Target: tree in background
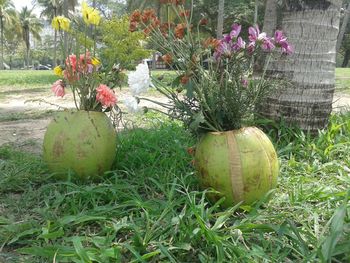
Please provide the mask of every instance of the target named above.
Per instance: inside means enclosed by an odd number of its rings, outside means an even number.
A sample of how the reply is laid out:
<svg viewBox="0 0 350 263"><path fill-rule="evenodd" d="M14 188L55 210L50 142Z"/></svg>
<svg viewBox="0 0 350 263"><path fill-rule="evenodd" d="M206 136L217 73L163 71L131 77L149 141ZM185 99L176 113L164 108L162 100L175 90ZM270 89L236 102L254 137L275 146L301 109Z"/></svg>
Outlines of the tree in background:
<svg viewBox="0 0 350 263"><path fill-rule="evenodd" d="M107 61L111 64L110 67L114 64L119 64L120 68L125 69L133 69L137 62L145 58L150 57L151 51L146 49L142 47L142 40L146 37L141 33L133 33L129 31L129 18L125 16L119 19L114 17L110 20L102 22L101 29L102 37L101 42L103 47L101 49L102 60Z"/></svg>
<svg viewBox="0 0 350 263"><path fill-rule="evenodd" d="M339 30L340 11L342 0L303 0L284 0L284 11L282 21L282 29L286 34L291 43L294 45L295 51L292 57L273 60L270 64L270 73L279 78L283 78L290 81L291 85L286 86L268 100L268 105L262 109L262 114L277 121L282 119L289 124L295 124L304 130L316 133L318 129L323 129L328 122L329 116L332 110L332 104L335 85L335 71L336 41Z"/></svg>
<svg viewBox="0 0 350 263"><path fill-rule="evenodd" d="M18 19L12 19L11 24L7 24L5 28L4 29L4 45L9 62L10 70L13 66L13 58L19 50L19 48L22 44L21 34L21 30Z"/></svg>
<svg viewBox="0 0 350 263"><path fill-rule="evenodd" d="M58 15L62 15L62 8L63 8L62 4L62 0L38 0L38 4L44 9L41 12L40 17L44 17L47 19L51 21L52 19ZM53 53L53 64L55 68L57 65L57 31L55 28L54 33L54 39L53 44L54 48Z"/></svg>
<svg viewBox="0 0 350 263"><path fill-rule="evenodd" d="M223 31L224 17L224 13L225 1L223 0L219 0L218 7L217 27L217 32L216 37L219 39L221 39L223 35Z"/></svg>
<svg viewBox="0 0 350 263"><path fill-rule="evenodd" d="M41 40L40 33L42 30L43 26L40 22L39 20L33 12L33 9L28 9L28 7L23 7L19 14L19 24L21 29L22 39L25 45L26 49L26 65L28 69L30 61L29 59L30 55L30 37L31 35L36 39L40 41Z"/></svg>
<svg viewBox="0 0 350 263"><path fill-rule="evenodd" d="M0 28L1 48L0 65L0 69L1 71L4 67L4 36L5 24L13 24L15 19L16 19L16 12L15 12L13 4L11 0L0 0Z"/></svg>

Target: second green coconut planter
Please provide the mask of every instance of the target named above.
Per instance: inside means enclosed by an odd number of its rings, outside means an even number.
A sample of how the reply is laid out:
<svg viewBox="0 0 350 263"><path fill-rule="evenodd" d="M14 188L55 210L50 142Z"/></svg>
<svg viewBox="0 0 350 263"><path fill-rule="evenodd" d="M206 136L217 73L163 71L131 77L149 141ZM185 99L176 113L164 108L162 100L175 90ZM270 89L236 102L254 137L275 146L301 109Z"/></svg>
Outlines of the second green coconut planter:
<svg viewBox="0 0 350 263"><path fill-rule="evenodd" d="M211 195L208 197L215 201L225 196L224 206L232 206L242 201L245 204L250 204L261 198L270 190L276 186L279 169L277 154L269 138L260 130L254 127L248 127L237 130L224 132L214 132L208 133L202 137L196 148L195 163L199 176L199 180L203 188L212 188L220 193Z"/></svg>

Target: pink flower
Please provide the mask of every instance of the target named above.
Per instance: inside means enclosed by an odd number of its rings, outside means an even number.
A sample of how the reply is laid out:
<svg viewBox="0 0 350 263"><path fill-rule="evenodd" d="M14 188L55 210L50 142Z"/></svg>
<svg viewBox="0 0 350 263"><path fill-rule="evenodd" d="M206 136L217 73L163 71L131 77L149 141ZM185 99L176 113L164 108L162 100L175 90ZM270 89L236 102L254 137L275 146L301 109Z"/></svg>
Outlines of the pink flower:
<svg viewBox="0 0 350 263"><path fill-rule="evenodd" d="M250 42L247 48L248 53L251 54L255 51L255 42L251 42L251 44Z"/></svg>
<svg viewBox="0 0 350 263"><path fill-rule="evenodd" d="M248 85L248 80L244 78L242 78L241 83L243 87L247 87Z"/></svg>
<svg viewBox="0 0 350 263"><path fill-rule="evenodd" d="M63 81L61 80L57 80L53 85L51 89L55 95L59 97L63 97L65 94L65 86Z"/></svg>
<svg viewBox="0 0 350 263"><path fill-rule="evenodd" d="M236 23L235 22L232 26L232 31L230 32L230 36L231 38L235 38L238 37L239 33L240 35L241 29L241 25L240 25Z"/></svg>
<svg viewBox="0 0 350 263"><path fill-rule="evenodd" d="M65 63L66 63L66 67L70 69L73 72L77 71L76 70L76 66L77 62L76 55L72 54L73 55L69 55L66 60Z"/></svg>
<svg viewBox="0 0 350 263"><path fill-rule="evenodd" d="M262 49L266 51L270 51L274 49L275 48L275 44L274 46L272 39L268 37L265 37L262 44Z"/></svg>
<svg viewBox="0 0 350 263"><path fill-rule="evenodd" d="M258 26L254 26L256 27L249 27L249 40L254 43L258 41L263 41L267 38L266 33L262 32L261 34Z"/></svg>
<svg viewBox="0 0 350 263"><path fill-rule="evenodd" d="M96 100L106 107L111 107L115 105L117 101L117 99L112 89L111 89L107 86L103 84L100 84L98 88L96 89L97 93L96 96Z"/></svg>
<svg viewBox="0 0 350 263"><path fill-rule="evenodd" d="M245 48L246 43L245 42L241 37L238 37L237 42L232 46L234 47L232 47L234 51L238 51Z"/></svg>
<svg viewBox="0 0 350 263"><path fill-rule="evenodd" d="M292 46L288 43L287 38L283 33L282 31L278 30L275 33L274 41L275 41L276 46L281 47L282 49L282 53L287 55L292 54L294 50L293 50Z"/></svg>

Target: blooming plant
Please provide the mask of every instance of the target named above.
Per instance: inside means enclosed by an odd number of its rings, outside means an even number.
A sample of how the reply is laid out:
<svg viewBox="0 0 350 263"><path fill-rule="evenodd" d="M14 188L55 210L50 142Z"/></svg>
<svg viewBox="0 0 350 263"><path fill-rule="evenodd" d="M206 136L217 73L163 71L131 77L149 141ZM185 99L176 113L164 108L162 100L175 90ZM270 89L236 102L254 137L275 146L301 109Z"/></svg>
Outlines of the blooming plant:
<svg viewBox="0 0 350 263"><path fill-rule="evenodd" d="M254 73L254 62L258 56L267 55L267 64L271 55L290 55L293 51L282 31L276 31L275 36L271 37L260 31L258 26L251 26L248 31L249 38L245 40L241 35L242 27L238 24L233 24L230 32L224 35L222 39L216 39L211 37L203 38L201 32L201 27L206 25L205 17L196 25L192 25L190 11L185 9L182 1L162 1L177 14L176 20L168 21L160 21L153 9L147 9L142 12L137 10L130 17L130 31L143 31L148 37L149 43L163 54L162 58L171 68L176 70L177 76L174 80L171 87L165 85L153 78L156 89L169 99L169 105L163 105L168 109L167 114L173 118L180 119L189 128L196 133L211 131L225 131L239 128L253 121L258 108L271 90L279 84L279 82L268 79L265 73L268 65L263 66L263 71L258 74ZM142 71L139 67L136 72L129 75L129 85L136 97L140 92L140 88L148 86L141 77Z"/></svg>
<svg viewBox="0 0 350 263"><path fill-rule="evenodd" d="M62 16L55 17L52 21L52 26L62 34L65 32L70 35L71 39L75 42L74 53L67 56L62 64L54 68L54 73L58 76L63 78L53 83L52 90L56 96L64 97L66 87L70 87L72 91L76 108L80 110L95 111L110 111L112 108L119 109L116 104L117 98L112 88L116 87L123 74L119 70L116 66L110 69L104 68L100 60L96 57L95 41L92 39L95 34L96 28L100 23L101 18L98 10L88 6L85 2L82 2L81 17L74 17L70 19ZM84 28L83 35L79 30L79 28Z"/></svg>

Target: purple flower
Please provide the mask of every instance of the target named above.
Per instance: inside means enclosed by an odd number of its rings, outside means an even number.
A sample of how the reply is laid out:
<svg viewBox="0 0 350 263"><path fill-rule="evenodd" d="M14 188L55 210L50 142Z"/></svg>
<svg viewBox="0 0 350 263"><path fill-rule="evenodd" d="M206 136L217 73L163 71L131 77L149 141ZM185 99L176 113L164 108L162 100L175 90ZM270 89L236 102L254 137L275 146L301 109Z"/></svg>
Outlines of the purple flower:
<svg viewBox="0 0 350 263"><path fill-rule="evenodd" d="M267 37L266 36L263 40L262 47L262 49L266 51L270 51L274 49L275 47L275 46L271 38Z"/></svg>
<svg viewBox="0 0 350 263"><path fill-rule="evenodd" d="M230 36L231 38L235 38L238 37L239 33L240 35L241 29L241 25L240 25L236 23L235 22L232 26L232 31L230 32Z"/></svg>
<svg viewBox="0 0 350 263"><path fill-rule="evenodd" d="M258 40L260 33L259 27L257 26L253 27L249 27L248 31L249 33L249 40L252 42L256 42Z"/></svg>
<svg viewBox="0 0 350 263"><path fill-rule="evenodd" d="M283 46L282 47L282 53L288 55L292 54L294 51L293 47L286 42L287 43Z"/></svg>
<svg viewBox="0 0 350 263"><path fill-rule="evenodd" d="M255 51L255 42L250 42L247 48L248 53L251 54Z"/></svg>
<svg viewBox="0 0 350 263"><path fill-rule="evenodd" d="M223 39L222 40L228 43L231 42L232 38L230 34L225 34L224 36L223 34Z"/></svg>
<svg viewBox="0 0 350 263"><path fill-rule="evenodd" d="M248 85L248 80L244 78L242 78L241 83L243 87L247 87Z"/></svg>
<svg viewBox="0 0 350 263"><path fill-rule="evenodd" d="M288 43L287 38L283 33L282 31L278 30L275 33L274 41L276 46L281 47L282 51L283 54L287 54L288 55L293 53L293 49L291 45Z"/></svg>
<svg viewBox="0 0 350 263"><path fill-rule="evenodd" d="M232 49L235 51L238 51L245 48L246 44L246 42L240 37L238 37L237 41L234 45L233 43Z"/></svg>
<svg viewBox="0 0 350 263"><path fill-rule="evenodd" d="M276 44L280 44L280 46L282 42L283 43L287 41L287 39L284 35L282 31L278 30L275 33L275 35L274 39Z"/></svg>
<svg viewBox="0 0 350 263"><path fill-rule="evenodd" d="M217 50L217 52L224 56L229 57L231 56L232 52L232 48L230 44L224 41L221 41Z"/></svg>

